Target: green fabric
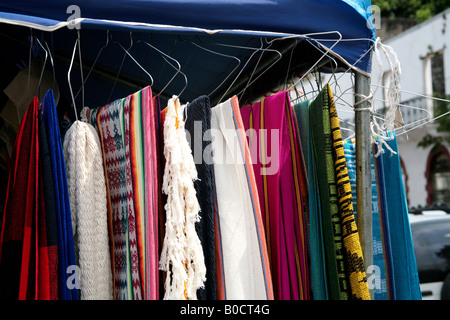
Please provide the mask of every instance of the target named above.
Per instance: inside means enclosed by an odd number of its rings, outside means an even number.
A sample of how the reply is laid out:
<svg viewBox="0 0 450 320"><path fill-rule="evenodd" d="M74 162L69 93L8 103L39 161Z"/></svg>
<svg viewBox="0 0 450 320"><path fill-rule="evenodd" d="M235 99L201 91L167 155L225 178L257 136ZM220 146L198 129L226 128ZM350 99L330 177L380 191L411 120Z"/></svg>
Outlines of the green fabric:
<svg viewBox="0 0 450 320"><path fill-rule="evenodd" d="M315 160L316 172L319 189L322 220L325 248L328 280L329 296L330 300L349 300L349 292L348 281L346 277L342 233L339 214L338 199L332 149L332 140L329 111L327 86L326 86L311 104L309 114Z"/></svg>
<svg viewBox="0 0 450 320"><path fill-rule="evenodd" d="M320 202L314 159L309 116L309 100L298 103L294 106L294 110L302 146L303 157L305 164L308 182L309 219L309 227L310 259L311 263L310 274L311 286L314 300L328 300L327 275L327 271L325 257L325 250L323 236L323 231L321 219Z"/></svg>

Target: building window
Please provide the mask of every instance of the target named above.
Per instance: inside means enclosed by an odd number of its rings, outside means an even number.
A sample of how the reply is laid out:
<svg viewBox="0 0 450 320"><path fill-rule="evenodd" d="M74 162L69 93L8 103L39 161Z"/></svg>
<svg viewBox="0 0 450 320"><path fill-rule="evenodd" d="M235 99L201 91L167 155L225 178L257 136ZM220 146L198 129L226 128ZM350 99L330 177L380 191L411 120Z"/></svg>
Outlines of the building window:
<svg viewBox="0 0 450 320"><path fill-rule="evenodd" d="M425 94L429 96L440 98L446 98L445 85L444 60L444 51L440 50L429 54L424 58L424 66ZM426 105L428 110L432 115L437 114L441 114L446 107L445 103L441 101L435 100L428 98L426 101Z"/></svg>
<svg viewBox="0 0 450 320"><path fill-rule="evenodd" d="M432 55L431 60L432 85L433 95L435 97L441 98L445 98L445 86L444 63L444 56L442 51ZM439 101L435 101L435 103L443 103Z"/></svg>
<svg viewBox="0 0 450 320"><path fill-rule="evenodd" d="M445 204L450 207L450 156L448 151L443 145L437 148L433 148L428 158L426 174L427 182L427 190L428 194L427 203L428 205L437 204Z"/></svg>

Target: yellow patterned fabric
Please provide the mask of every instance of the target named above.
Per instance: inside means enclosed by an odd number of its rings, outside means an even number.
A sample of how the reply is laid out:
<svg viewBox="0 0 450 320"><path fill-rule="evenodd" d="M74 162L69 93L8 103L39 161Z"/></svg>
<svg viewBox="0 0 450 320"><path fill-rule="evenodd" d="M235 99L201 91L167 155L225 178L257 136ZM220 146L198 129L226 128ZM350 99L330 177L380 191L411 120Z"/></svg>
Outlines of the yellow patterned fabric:
<svg viewBox="0 0 450 320"><path fill-rule="evenodd" d="M346 265L351 291L352 299L366 300L370 300L370 296L366 276L364 261L357 226L355 221L352 200L351 186L348 173L340 129L339 121L330 85L328 85L328 98L332 136L333 156L335 165L336 181L338 193L338 199L339 211L341 219L343 243L344 244Z"/></svg>

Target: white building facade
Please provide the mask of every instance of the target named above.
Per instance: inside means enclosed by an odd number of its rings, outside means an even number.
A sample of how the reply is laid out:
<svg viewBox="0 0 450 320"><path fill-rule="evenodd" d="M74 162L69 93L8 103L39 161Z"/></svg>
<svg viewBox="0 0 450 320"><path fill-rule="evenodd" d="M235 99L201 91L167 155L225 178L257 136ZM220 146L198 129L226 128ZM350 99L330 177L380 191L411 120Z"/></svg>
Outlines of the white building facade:
<svg viewBox="0 0 450 320"><path fill-rule="evenodd" d="M413 207L431 205L435 203L446 203L450 208L450 146L444 143L441 147L432 149L432 145L424 149L417 145L427 134L438 135L435 122L424 124L429 119L434 117L434 103L441 103L435 100L423 96L440 96L444 97L450 95L450 9L447 10L424 22L413 27L394 37L381 42L392 47L396 53L401 65L401 87L400 108L403 118L403 122L407 126L397 131L398 143L409 207ZM376 98L377 109L386 99L385 92L389 82L389 64L384 60L384 73L382 77L383 88L379 88ZM373 58L372 73L378 72Z"/></svg>

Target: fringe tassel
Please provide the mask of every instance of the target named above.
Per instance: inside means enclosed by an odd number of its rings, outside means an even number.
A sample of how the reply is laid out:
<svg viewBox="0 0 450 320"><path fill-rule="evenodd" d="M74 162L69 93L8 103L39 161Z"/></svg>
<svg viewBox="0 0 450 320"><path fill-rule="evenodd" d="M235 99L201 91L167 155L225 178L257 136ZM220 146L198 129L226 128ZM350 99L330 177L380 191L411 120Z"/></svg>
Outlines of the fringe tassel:
<svg viewBox="0 0 450 320"><path fill-rule="evenodd" d="M183 114L186 106L180 106L178 97L174 96L168 102L167 112L164 124L164 154L166 161L164 172L162 191L167 195L167 202L165 206L166 216L166 229L160 261L160 269L166 272L164 300L197 300L196 291L203 287L206 280L206 266L205 266L202 246L195 229L195 224L200 218L198 213L200 209L197 199L193 181L197 179L197 173L189 144L186 138L183 118L178 116Z"/></svg>

